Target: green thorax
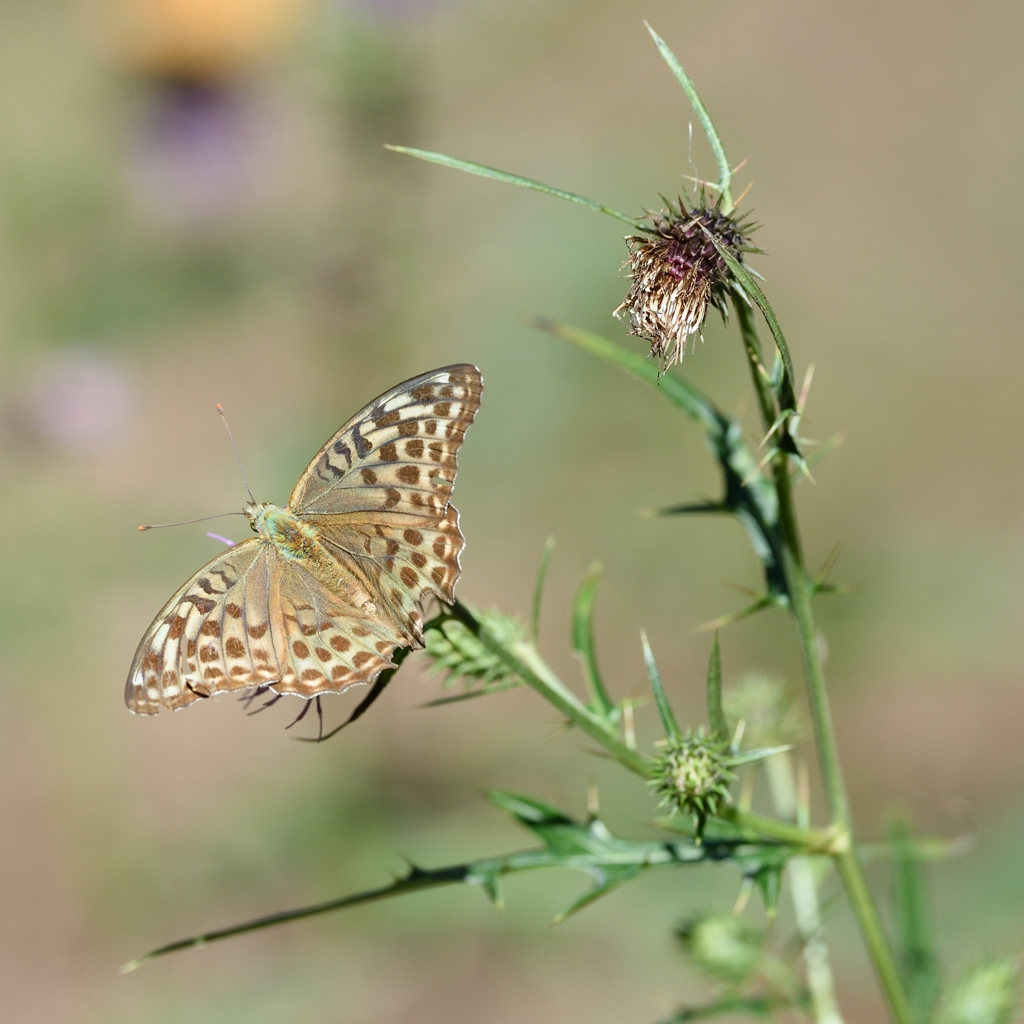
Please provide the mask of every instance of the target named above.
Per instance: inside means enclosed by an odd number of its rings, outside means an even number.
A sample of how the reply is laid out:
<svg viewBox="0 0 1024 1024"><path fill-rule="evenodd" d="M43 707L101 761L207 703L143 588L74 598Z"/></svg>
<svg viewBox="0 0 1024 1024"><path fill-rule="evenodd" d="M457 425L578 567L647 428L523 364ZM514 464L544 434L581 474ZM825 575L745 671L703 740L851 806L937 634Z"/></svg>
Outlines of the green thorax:
<svg viewBox="0 0 1024 1024"><path fill-rule="evenodd" d="M310 525L302 522L285 508L280 508L270 503L251 503L245 510L253 529L261 539L273 544L286 557L294 559L309 560L317 547L317 530Z"/></svg>

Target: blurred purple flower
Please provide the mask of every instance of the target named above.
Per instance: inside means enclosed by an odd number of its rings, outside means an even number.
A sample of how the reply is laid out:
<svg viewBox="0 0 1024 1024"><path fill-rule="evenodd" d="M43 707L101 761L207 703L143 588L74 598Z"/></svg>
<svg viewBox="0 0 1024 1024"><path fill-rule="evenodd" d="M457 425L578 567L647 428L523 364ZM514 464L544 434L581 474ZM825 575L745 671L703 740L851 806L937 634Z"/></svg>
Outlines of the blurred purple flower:
<svg viewBox="0 0 1024 1024"><path fill-rule="evenodd" d="M228 217L251 200L267 157L267 142L261 120L241 92L226 84L160 80L155 83L149 114L135 140L131 164L132 182L145 210L157 219L183 226L199 226Z"/></svg>

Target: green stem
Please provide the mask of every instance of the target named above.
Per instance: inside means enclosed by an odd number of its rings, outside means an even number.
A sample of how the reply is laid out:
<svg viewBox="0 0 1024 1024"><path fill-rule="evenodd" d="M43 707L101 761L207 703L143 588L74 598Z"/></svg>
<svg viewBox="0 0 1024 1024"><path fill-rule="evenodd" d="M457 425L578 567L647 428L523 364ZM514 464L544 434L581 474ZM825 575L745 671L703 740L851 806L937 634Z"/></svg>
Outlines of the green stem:
<svg viewBox="0 0 1024 1024"><path fill-rule="evenodd" d="M457 600L451 611L453 616L463 622L491 652L501 658L511 671L566 716L569 720L601 745L611 757L644 778L651 778L652 769L647 759L626 745L611 722L581 702L548 666L532 643L521 641L507 646L491 636L475 616Z"/></svg>
<svg viewBox="0 0 1024 1024"><path fill-rule="evenodd" d="M847 896L857 918L860 929L879 978L888 998L893 1017L897 1024L916 1024L916 1019L906 995L899 972L866 880L863 867L853 847L846 853L839 855L835 859Z"/></svg>
<svg viewBox="0 0 1024 1024"><path fill-rule="evenodd" d="M848 848L835 854L835 859L847 896L897 1024L915 1024L915 1018L903 987L899 972L866 880L861 863L852 843L850 808L842 776L812 609L813 583L795 558L788 551L785 571L791 599L791 610L797 626L821 773L833 826L838 826L851 835Z"/></svg>
<svg viewBox="0 0 1024 1024"><path fill-rule="evenodd" d="M814 830L774 818L732 808L724 808L717 816L765 837L805 848L810 852L828 853L833 851L837 844L846 845L845 834L836 830Z"/></svg>
<svg viewBox="0 0 1024 1024"><path fill-rule="evenodd" d="M833 828L840 835L847 836L846 849L835 850L835 856L846 891L877 973L888 998L893 1015L898 1024L913 1024L914 1017L864 875L862 866L853 847L851 814L841 769L812 607L814 584L805 571L786 455L781 450L773 462L773 477L779 501L779 526L785 546L783 571L792 614L797 628L819 762ZM762 350L752 309L741 301L734 303L766 432L776 423L777 409L769 384L764 378Z"/></svg>
<svg viewBox="0 0 1024 1024"><path fill-rule="evenodd" d="M763 426L766 433L776 424L778 412L771 388L762 371L764 366L763 352L752 308L740 298L733 302L747 356L753 384L761 412ZM792 488L786 456L781 452L773 461L773 476L779 501L779 523L784 541L798 562L802 564L802 554L792 495Z"/></svg>

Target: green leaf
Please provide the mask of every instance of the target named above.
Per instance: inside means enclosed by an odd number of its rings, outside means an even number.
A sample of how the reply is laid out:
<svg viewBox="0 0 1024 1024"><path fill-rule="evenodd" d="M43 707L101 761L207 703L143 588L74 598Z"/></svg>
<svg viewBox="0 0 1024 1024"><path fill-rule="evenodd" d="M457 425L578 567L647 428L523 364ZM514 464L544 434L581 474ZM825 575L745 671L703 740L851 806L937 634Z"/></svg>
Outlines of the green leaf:
<svg viewBox="0 0 1024 1024"><path fill-rule="evenodd" d="M584 672L585 679L591 696L590 705L592 710L613 721L618 718L618 711L608 695L602 680L597 663L593 631L593 614L597 590L603 568L598 561L591 565L587 576L578 591L573 611L571 641L574 652L579 656Z"/></svg>
<svg viewBox="0 0 1024 1024"><path fill-rule="evenodd" d="M621 368L654 386L668 399L708 432L720 431L719 416L712 402L689 383L671 373L660 376L657 366L650 360L626 349L612 341L587 331L544 318L535 318L532 323L535 328L547 332Z"/></svg>
<svg viewBox="0 0 1024 1024"><path fill-rule="evenodd" d="M499 658L510 672L539 693L571 722L600 744L609 755L632 771L646 778L650 777L651 768L646 758L627 746L612 723L583 703L558 677L540 656L534 644L524 640L510 642L491 633L484 622L457 599L447 614L463 623L476 636L485 647Z"/></svg>
<svg viewBox="0 0 1024 1024"><path fill-rule="evenodd" d="M538 570L534 591L529 638L536 644L539 634L539 623L543 593L550 561L555 544L555 536L549 536L545 544Z"/></svg>
<svg viewBox="0 0 1024 1024"><path fill-rule="evenodd" d="M641 629L641 639L645 664L652 693L662 721L666 736L672 743L677 744L682 740L683 736L678 726L663 687L659 671L645 630Z"/></svg>
<svg viewBox="0 0 1024 1024"><path fill-rule="evenodd" d="M692 81L670 48L646 21L644 23L661 55L684 90L709 142L719 168L719 177L718 188L722 195L722 213L729 214L733 209L731 190L731 182L732 170L727 158L724 147L707 110L700 98Z"/></svg>
<svg viewBox="0 0 1024 1024"><path fill-rule="evenodd" d="M385 145L384 148L429 162L459 170L472 174L530 189L575 203L613 217L642 231L650 230L649 224L589 199L530 179L492 168L439 153L395 145Z"/></svg>
<svg viewBox="0 0 1024 1024"><path fill-rule="evenodd" d="M709 726L713 734L723 740L728 739L728 732L722 702L721 671L721 660L718 635L717 630L714 635L709 660L706 685L707 697L707 710Z"/></svg>
<svg viewBox="0 0 1024 1024"><path fill-rule="evenodd" d="M769 596L764 603L771 603L780 595L787 595L787 582L783 569L785 554L779 523L779 500L773 483L765 478L745 442L741 424L720 412L708 398L687 382L671 373L659 377L658 370L653 362L604 338L581 329L542 318L534 320L535 326L645 380L702 427L723 472L725 496L719 504L733 513L740 522L765 569Z"/></svg>
<svg viewBox="0 0 1024 1024"><path fill-rule="evenodd" d="M585 871L596 885L559 915L560 920L626 881L653 867L672 867L711 862L736 864L746 875L757 870L759 865L780 855L777 844L738 839L707 839L699 846L687 837L671 842L623 839L612 834L599 818L580 823L557 808L537 798L495 790L487 794L493 804L503 810L540 838L542 847L435 869L411 866L405 875L382 887L267 916L165 945L123 966L125 973L156 957L246 933L400 895L451 884L470 884L481 888L495 902L500 904L500 880L506 875L525 871L558 868Z"/></svg>
<svg viewBox="0 0 1024 1024"><path fill-rule="evenodd" d="M806 999L781 996L747 997L728 996L702 1006L681 1008L677 1013L661 1022L661 1024L686 1024L693 1021L704 1020L719 1016L745 1014L774 1020L776 1010L806 1005Z"/></svg>
<svg viewBox="0 0 1024 1024"><path fill-rule="evenodd" d="M785 370L790 402L783 403L783 407L795 409L796 382L793 366L787 343L778 320L767 299L749 271L726 246L722 245L715 235L698 222L706 237L712 242L734 277L741 285L748 295L752 297L764 316L774 339Z"/></svg>
<svg viewBox="0 0 1024 1024"><path fill-rule="evenodd" d="M939 964L929 910L925 879L921 864L913 849L909 827L904 819L894 817L889 823L889 838L892 852L891 877L893 905L896 927L896 951L897 961L914 1014L920 1024L929 1022L939 994L940 977Z"/></svg>

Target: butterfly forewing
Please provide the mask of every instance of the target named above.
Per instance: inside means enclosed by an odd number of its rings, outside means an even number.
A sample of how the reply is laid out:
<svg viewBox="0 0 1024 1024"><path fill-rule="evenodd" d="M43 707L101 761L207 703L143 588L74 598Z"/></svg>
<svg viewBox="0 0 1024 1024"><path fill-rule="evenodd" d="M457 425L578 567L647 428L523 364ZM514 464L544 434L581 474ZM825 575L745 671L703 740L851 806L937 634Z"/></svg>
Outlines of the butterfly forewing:
<svg viewBox="0 0 1024 1024"><path fill-rule="evenodd" d="M422 615L417 604L432 593L450 603L460 571L459 556L464 545L456 510L448 504L457 471L457 453L480 404L483 383L477 368L465 363L432 371L398 385L357 414L322 448L294 488L289 508L318 530L327 549L343 564L372 581L380 613L399 630L409 644L421 639Z"/></svg>
<svg viewBox="0 0 1024 1024"><path fill-rule="evenodd" d="M215 558L189 580L163 608L139 644L126 687L126 703L136 713L155 713L163 707L177 709L213 693L267 686L274 691L309 697L372 681L390 663L394 649L422 643L422 613L418 604L431 594L453 602L463 541L456 510L448 503L456 473L456 454L480 404L482 381L477 368L465 363L433 371L397 385L351 419L320 451L297 482L290 499L290 512L313 528L336 570L330 585L300 558L288 557L263 536L241 543ZM354 605L353 592L369 598Z"/></svg>

